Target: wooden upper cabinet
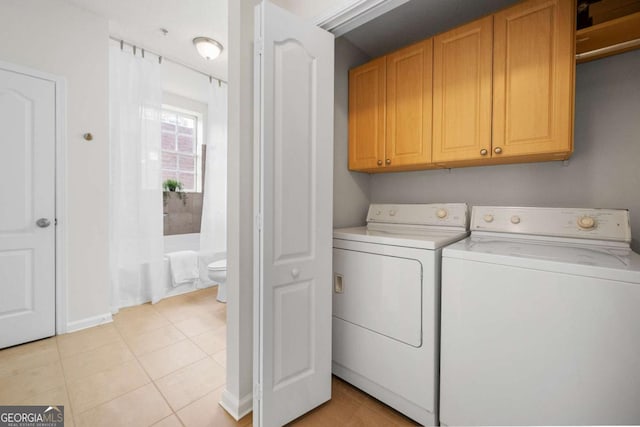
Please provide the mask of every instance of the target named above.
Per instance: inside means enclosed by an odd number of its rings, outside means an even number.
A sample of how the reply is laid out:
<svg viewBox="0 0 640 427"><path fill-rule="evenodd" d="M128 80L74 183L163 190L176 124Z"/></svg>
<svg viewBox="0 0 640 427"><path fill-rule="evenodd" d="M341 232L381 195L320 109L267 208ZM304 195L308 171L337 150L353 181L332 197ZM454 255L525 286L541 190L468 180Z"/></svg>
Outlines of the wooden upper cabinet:
<svg viewBox="0 0 640 427"><path fill-rule="evenodd" d="M494 156L532 156L544 154L563 154L566 159L573 149L573 126L575 23L576 6L574 0L531 0L516 5L496 14L494 18L494 55L493 144Z"/></svg>
<svg viewBox="0 0 640 427"><path fill-rule="evenodd" d="M351 69L349 73L349 170L368 170L383 166L385 158L386 90L386 57L382 57L358 67Z"/></svg>
<svg viewBox="0 0 640 427"><path fill-rule="evenodd" d="M432 112L432 74L433 40L429 39L388 54L386 59L387 75L386 94L387 98L385 164L387 168L426 165L431 162Z"/></svg>
<svg viewBox="0 0 640 427"><path fill-rule="evenodd" d="M573 111L575 80L575 22L576 0L526 0L504 10L396 51L351 70L349 85L349 168L353 170L377 172L568 159L573 150Z"/></svg>
<svg viewBox="0 0 640 427"><path fill-rule="evenodd" d="M492 61L493 17L489 16L436 36L434 41L433 136L433 163L464 161L486 158L490 158L491 142L492 74Z"/></svg>

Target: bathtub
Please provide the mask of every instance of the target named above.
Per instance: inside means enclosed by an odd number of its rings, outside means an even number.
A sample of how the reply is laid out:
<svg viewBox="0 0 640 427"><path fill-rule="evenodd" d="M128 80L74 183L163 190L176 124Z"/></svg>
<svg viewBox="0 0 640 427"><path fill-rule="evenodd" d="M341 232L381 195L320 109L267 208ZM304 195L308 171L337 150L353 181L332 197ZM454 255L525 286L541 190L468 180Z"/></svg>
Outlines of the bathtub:
<svg viewBox="0 0 640 427"><path fill-rule="evenodd" d="M188 250L192 250L198 253L200 280L194 284L187 284L175 287L172 286L171 273L168 257L164 257L164 280L167 291L166 296L173 296L216 285L208 277L207 265L212 262L223 257L212 253L202 253L200 250L200 233L192 233L190 234L168 235L164 237L164 253Z"/></svg>

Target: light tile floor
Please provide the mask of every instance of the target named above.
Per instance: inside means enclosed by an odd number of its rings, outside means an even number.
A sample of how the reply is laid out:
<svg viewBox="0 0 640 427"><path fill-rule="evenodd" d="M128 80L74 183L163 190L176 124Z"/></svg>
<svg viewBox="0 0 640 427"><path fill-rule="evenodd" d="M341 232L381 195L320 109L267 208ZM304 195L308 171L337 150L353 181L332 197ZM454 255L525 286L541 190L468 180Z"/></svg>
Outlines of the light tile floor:
<svg viewBox="0 0 640 427"><path fill-rule="evenodd" d="M252 423L251 414L236 422L218 404L225 384L226 342L226 305L216 302L216 288L210 288L164 300L156 305L146 304L121 310L114 318L113 323L10 348L0 351L0 405L21 404L62 404L65 408L66 426L89 426L246 426ZM302 426L399 426L415 424L395 411L348 384L334 377L332 384L333 399L291 424Z"/></svg>

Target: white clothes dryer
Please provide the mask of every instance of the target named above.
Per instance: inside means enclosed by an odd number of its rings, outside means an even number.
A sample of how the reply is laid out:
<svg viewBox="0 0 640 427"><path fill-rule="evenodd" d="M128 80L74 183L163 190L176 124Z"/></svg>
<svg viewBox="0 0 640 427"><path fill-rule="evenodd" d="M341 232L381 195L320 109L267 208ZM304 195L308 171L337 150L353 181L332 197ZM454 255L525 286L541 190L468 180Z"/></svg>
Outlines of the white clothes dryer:
<svg viewBox="0 0 640 427"><path fill-rule="evenodd" d="M443 250L440 421L446 425L593 425L640 424L640 256L630 249L631 234L627 210L488 207L473 207L470 237Z"/></svg>
<svg viewBox="0 0 640 427"><path fill-rule="evenodd" d="M437 422L440 282L441 247L468 236L468 210L466 204L391 205L371 204L367 217L367 226L334 230L333 268L334 272L333 316L333 373L420 423L431 426Z"/></svg>

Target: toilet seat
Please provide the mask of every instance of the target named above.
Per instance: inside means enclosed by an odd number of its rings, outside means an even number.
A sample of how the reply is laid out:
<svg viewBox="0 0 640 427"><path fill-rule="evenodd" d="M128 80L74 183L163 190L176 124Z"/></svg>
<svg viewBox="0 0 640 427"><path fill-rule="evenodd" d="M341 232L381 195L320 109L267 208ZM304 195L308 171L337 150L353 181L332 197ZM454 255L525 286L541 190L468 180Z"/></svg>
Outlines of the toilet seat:
<svg viewBox="0 0 640 427"><path fill-rule="evenodd" d="M215 261L211 263L207 267L209 271L224 271L227 269L226 262L226 259Z"/></svg>

